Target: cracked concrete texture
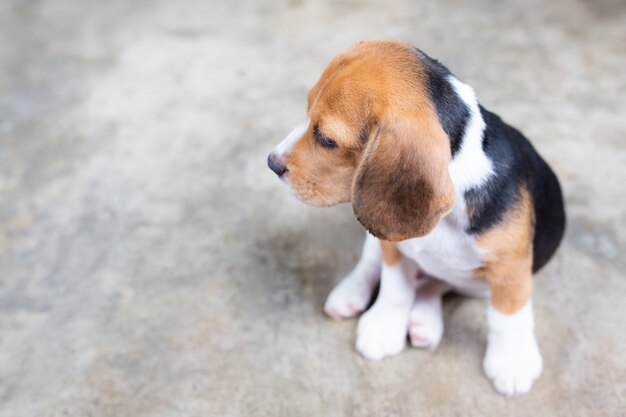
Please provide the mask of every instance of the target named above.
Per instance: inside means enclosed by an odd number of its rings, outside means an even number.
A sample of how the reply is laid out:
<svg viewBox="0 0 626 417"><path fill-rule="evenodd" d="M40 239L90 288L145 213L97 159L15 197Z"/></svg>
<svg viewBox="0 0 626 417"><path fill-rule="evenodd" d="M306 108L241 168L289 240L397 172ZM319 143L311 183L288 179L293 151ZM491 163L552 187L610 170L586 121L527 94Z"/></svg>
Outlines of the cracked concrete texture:
<svg viewBox="0 0 626 417"><path fill-rule="evenodd" d="M34 1L2 0L0 8L0 416L9 416L472 416L621 416L626 408L625 248L626 116L626 4L618 0L471 2L342 1L212 2ZM363 235L348 206L323 210L304 206L286 193L264 163L269 150L304 116L306 94L330 59L358 40L401 37L439 59L475 88L482 103L525 131L560 176L568 205L569 227L565 242L555 259L537 276L534 300L537 334L547 368L529 396L508 400L496 394L480 370L486 335L485 301L451 297L445 302L446 330L441 347L433 353L408 349L398 357L375 363L364 360L354 351L355 321L333 322L322 315L323 298L356 261Z"/></svg>

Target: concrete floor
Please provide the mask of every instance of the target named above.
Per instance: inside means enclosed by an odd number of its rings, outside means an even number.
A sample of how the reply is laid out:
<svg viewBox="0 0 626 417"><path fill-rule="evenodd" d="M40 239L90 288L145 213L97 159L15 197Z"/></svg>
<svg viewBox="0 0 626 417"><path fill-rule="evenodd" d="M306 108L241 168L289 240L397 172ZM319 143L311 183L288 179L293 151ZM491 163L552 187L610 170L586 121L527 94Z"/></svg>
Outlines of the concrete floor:
<svg viewBox="0 0 626 417"><path fill-rule="evenodd" d="M521 0L510 2L327 1L227 2L32 1L4 0L0 2L0 417L113 416L626 416L626 280L624 276L626 240L626 3L620 0ZM446 330L441 347L434 353L408 349L398 357L375 363L362 359L354 350L356 320L335 322L322 315L324 297L355 262L363 235L348 206L323 210L304 206L288 195L265 165L266 154L305 114L305 95L332 56L361 39L404 38L443 61L463 80L474 86L482 103L525 131L561 177L568 206L568 233L558 256L536 278L535 315L546 369L529 396L508 400L496 394L480 369L486 338L485 301L449 297L445 303Z"/></svg>

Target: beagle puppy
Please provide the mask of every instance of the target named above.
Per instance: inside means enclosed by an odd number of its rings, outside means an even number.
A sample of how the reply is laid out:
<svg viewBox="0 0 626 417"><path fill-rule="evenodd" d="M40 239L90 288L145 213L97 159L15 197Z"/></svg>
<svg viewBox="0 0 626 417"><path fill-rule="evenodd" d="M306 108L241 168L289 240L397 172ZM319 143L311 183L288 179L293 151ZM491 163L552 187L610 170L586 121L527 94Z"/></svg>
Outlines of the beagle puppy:
<svg viewBox="0 0 626 417"><path fill-rule="evenodd" d="M471 87L458 80L446 67L419 50L401 41L366 41L333 59L308 95L307 118L288 135L269 156L268 165L297 198L312 205L325 206L351 202L356 218L368 230L360 260L352 272L329 294L324 311L335 319L352 317L364 311L380 281L378 299L358 320L356 348L364 357L375 360L400 353L405 348L407 333L413 347L435 349L443 336L442 297L449 290L468 295L490 297L487 318L489 333L483 368L497 391L508 396L526 393L542 371L542 358L535 338L532 302L532 275L551 259L564 235L565 217L560 185L554 173L520 132L480 105Z"/></svg>

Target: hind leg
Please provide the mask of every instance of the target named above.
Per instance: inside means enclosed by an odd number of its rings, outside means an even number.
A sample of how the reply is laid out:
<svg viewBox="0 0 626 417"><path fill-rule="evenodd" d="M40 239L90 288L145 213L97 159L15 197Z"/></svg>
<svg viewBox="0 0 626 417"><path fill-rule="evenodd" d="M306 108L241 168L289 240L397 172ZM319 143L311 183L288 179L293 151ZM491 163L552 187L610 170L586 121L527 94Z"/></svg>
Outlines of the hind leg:
<svg viewBox="0 0 626 417"><path fill-rule="evenodd" d="M416 298L410 313L408 330L412 347L423 348L431 350L436 349L440 342L444 331L444 326L442 308L442 296L453 288L450 285L443 281L422 275L419 275L417 283Z"/></svg>
<svg viewBox="0 0 626 417"><path fill-rule="evenodd" d="M530 272L525 279L499 283L492 283L492 300L487 314L489 330L487 350L484 358L483 367L486 374L491 380L496 390L507 396L524 394L529 391L533 383L541 374L543 367L543 361L534 334L534 319L531 298L532 282Z"/></svg>

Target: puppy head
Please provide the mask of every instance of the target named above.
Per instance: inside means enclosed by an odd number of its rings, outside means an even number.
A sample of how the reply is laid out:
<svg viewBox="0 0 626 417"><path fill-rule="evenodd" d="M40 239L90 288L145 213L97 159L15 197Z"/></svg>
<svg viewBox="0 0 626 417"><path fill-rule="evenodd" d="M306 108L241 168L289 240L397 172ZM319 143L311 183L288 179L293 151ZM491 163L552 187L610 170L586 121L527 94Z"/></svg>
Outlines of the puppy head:
<svg viewBox="0 0 626 417"><path fill-rule="evenodd" d="M426 88L427 76L416 51L405 43L393 41L371 41L361 43L334 59L308 94L308 118L285 139L268 158L268 163L296 196L303 201L313 205L326 206L351 201L358 220L373 234L382 239L396 241L425 235L433 229L441 217L451 210L454 198L453 187L447 170L450 159L450 143L440 124Z"/></svg>

